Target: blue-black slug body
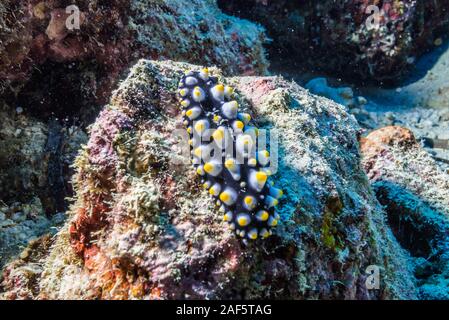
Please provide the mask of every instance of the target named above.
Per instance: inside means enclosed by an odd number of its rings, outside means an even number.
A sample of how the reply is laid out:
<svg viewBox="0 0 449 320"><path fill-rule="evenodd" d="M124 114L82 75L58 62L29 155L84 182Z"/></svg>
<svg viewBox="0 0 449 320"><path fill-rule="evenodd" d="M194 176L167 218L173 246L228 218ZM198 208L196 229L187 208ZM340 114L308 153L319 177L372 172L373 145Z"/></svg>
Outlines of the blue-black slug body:
<svg viewBox="0 0 449 320"><path fill-rule="evenodd" d="M269 153L265 150L258 150L258 129L249 125L251 118L247 113L238 113L238 104L232 97L234 93L232 88L218 83L217 78L210 76L207 68L198 72L192 71L188 73L180 80L178 92L182 109L184 124L186 125L190 140L192 162L198 175L202 178L203 185L216 200L225 221L229 223L230 227L239 236L246 239L268 238L272 233L272 228L276 226L280 218L274 209L283 193L281 189L274 188L267 178L271 173L269 169Z"/></svg>

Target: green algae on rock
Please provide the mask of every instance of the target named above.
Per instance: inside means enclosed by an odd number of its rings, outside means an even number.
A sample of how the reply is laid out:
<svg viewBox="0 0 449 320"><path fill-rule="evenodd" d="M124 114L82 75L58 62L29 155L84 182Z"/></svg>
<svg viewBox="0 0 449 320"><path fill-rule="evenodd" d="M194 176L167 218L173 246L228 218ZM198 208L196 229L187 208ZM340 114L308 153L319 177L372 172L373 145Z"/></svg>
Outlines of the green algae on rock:
<svg viewBox="0 0 449 320"><path fill-rule="evenodd" d="M244 298L337 299L416 298L416 291L408 256L394 238L384 219L384 212L376 200L361 166L357 140L359 129L354 119L339 104L312 95L296 84L279 77L239 77L223 79L221 71L213 68L211 72L235 87L243 110L253 115L259 128L279 131L279 170L275 177L286 196L279 211L282 221L275 235L261 243L243 246L225 227L207 193L198 184L188 159L180 159L179 141L173 135L174 129L182 127L182 117L177 105L176 92L178 83L184 73L190 69L200 71L203 67L168 61L161 62L141 60L133 68L91 128L89 142L76 161L77 173L74 178L76 197L70 212L71 218L57 236L45 259L40 262L43 270L38 278L39 292L32 293L37 298L82 299L143 299ZM371 264L380 267L382 277L379 290L369 290L366 285L366 270ZM8 297L12 290L8 277L4 282L4 296Z"/></svg>

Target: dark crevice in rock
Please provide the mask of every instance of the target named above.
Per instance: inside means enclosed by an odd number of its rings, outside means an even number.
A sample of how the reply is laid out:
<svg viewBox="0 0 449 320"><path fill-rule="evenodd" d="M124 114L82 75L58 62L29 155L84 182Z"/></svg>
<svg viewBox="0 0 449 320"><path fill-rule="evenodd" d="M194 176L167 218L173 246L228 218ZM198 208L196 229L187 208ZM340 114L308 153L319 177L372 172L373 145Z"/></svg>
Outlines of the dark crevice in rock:
<svg viewBox="0 0 449 320"><path fill-rule="evenodd" d="M449 258L447 255L447 251L449 240L449 225L443 213L439 212L433 208L428 203L411 192L396 184L385 181L378 181L373 186L379 201L384 207L387 214L387 219L390 227L394 235L403 248L408 251L415 261L415 276L421 289L421 295L423 299L434 299L437 294L429 294L428 290L436 283L443 281L449 273ZM447 291L442 294L447 296Z"/></svg>
<svg viewBox="0 0 449 320"><path fill-rule="evenodd" d="M62 158L64 136L63 127L59 124L57 120L54 119L50 121L48 131L48 138L46 146L46 151L49 157L48 166L48 184L50 197L53 201L52 212L59 212L64 211L68 208L64 198L69 195L67 191L63 167ZM45 207L51 207L49 205Z"/></svg>
<svg viewBox="0 0 449 320"><path fill-rule="evenodd" d="M388 222L395 236L404 248L414 257L422 257L428 259L433 260L438 252L438 244L449 236L449 227L442 217L440 213L433 209L422 200L410 192L399 186L383 181L374 184L376 195L381 204L384 206L388 216Z"/></svg>
<svg viewBox="0 0 449 320"><path fill-rule="evenodd" d="M9 104L19 106L23 108L25 112L45 122L49 119L58 119L61 123L65 122L69 124L82 124L86 125L92 122L99 109L96 105L96 81L98 74L103 73L94 62L78 62L68 63L46 62L32 73L31 79L25 85L17 97L9 97Z"/></svg>
<svg viewBox="0 0 449 320"><path fill-rule="evenodd" d="M431 246L430 242L435 231L436 230L426 229L420 230L416 220L410 218L409 212L404 212L403 208L401 208L399 204L389 199L384 188L377 188L377 196L383 206L384 204L387 214L387 219L393 233L403 248L405 248L413 257L428 257L431 252Z"/></svg>

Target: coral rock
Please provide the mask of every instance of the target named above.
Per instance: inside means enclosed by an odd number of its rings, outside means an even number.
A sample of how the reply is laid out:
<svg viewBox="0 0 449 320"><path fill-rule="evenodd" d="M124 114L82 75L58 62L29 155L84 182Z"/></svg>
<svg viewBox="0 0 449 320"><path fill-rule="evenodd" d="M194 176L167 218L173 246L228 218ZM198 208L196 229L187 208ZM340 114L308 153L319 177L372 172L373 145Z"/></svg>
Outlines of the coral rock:
<svg viewBox="0 0 449 320"><path fill-rule="evenodd" d="M43 118L53 114L62 117L71 116L79 110L106 103L121 74L138 58L151 56L155 59L170 59L223 66L226 73L265 74L268 66L263 45L265 37L263 28L253 23L223 14L216 5L215 1L193 0L187 4L177 1L145 1L115 0L106 2L81 0L76 2L80 12L80 29L67 30L66 21L70 13L66 13L67 1L57 0L36 1L32 0L5 0L0 5L0 93L13 96L22 93L19 97L23 106ZM62 110L55 110L62 104L66 107ZM50 86L54 80L59 86Z"/></svg>
<svg viewBox="0 0 449 320"><path fill-rule="evenodd" d="M417 146L417 142L412 131L406 128L395 126L390 126L381 128L372 132L365 138L361 138L361 149L366 158L369 155L376 156L382 153L386 150L392 147L397 146Z"/></svg>
<svg viewBox="0 0 449 320"><path fill-rule="evenodd" d="M64 39L68 35L70 30L67 28L66 24L70 16L70 13L66 13L66 9L56 9L51 12L51 18L46 30L46 34L50 40L60 41ZM79 26L81 27L85 19L85 14L80 11L79 20Z"/></svg>
<svg viewBox="0 0 449 320"><path fill-rule="evenodd" d="M411 130L399 127L386 127L373 132L362 141L363 162L364 166L377 197L386 210L388 221L393 233L401 245L410 255L415 268L414 273L419 291L419 297L423 299L449 299L449 294L447 278L449 274L449 260L447 254L447 249L449 238L449 174L443 171L427 152L422 149L415 139Z"/></svg>
<svg viewBox="0 0 449 320"><path fill-rule="evenodd" d="M221 0L217 3L226 12L261 23L267 30L268 36L274 40L270 48L270 54L274 61L278 57L290 58L295 65L315 70L320 69L335 75L344 76L350 81L357 79L381 82L394 82L411 69L417 57L441 42L441 38L449 24L448 0L422 1L398 0L371 1L363 0L333 0L317 1L313 0L301 1L275 0L269 1L250 0L243 3L237 0ZM283 59L279 62L284 70L286 65ZM377 6L377 12L373 9L372 5Z"/></svg>
<svg viewBox="0 0 449 320"><path fill-rule="evenodd" d="M70 211L71 218L57 236L45 259L41 261L42 271L38 280L40 290L33 295L38 298L81 299L105 299L284 298L299 299L304 298L343 299L416 298L416 289L408 257L396 240L384 220L384 212L374 197L360 163L357 138L359 126L340 104L311 95L296 84L277 77L246 77L224 78L222 71L212 68L211 72L227 84L234 86L239 94L239 106L255 118L259 128L276 130L280 137L278 153L279 163L274 178L285 193L279 206L280 222L272 238L246 246L227 229L209 195L196 180L188 157L183 154L174 130L182 127L182 115L177 106L176 91L179 80L187 70L202 70L199 66L181 63L140 60L116 92L91 129L90 141L76 161L77 173L74 178L76 199ZM369 290L366 284L368 266L377 265L383 274L379 290ZM5 295L14 290L7 282L4 286Z"/></svg>

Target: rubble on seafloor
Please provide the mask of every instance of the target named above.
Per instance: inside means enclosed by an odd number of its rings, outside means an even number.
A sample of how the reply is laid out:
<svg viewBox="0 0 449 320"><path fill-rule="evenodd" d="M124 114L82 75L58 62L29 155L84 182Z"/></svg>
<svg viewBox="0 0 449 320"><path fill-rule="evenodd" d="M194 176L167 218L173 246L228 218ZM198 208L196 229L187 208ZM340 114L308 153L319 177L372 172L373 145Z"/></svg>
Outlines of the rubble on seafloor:
<svg viewBox="0 0 449 320"><path fill-rule="evenodd" d="M15 202L10 206L0 202L0 269L14 257L23 257L30 242L34 241L47 234L56 234L58 227L62 226L65 220L65 213L60 212L51 216L46 215L39 198L35 198L26 203Z"/></svg>
<svg viewBox="0 0 449 320"><path fill-rule="evenodd" d="M359 123L365 130L365 135L376 129L394 125L411 129L424 148L436 159L442 168L449 169L449 107L448 93L445 87L448 74L447 67L449 63L449 51L438 49L419 60L415 72L422 77L415 76L396 88L389 89L374 87L354 87L343 85L337 79L315 78L306 83L305 87L315 94L329 98L347 107L349 112L354 115Z"/></svg>

